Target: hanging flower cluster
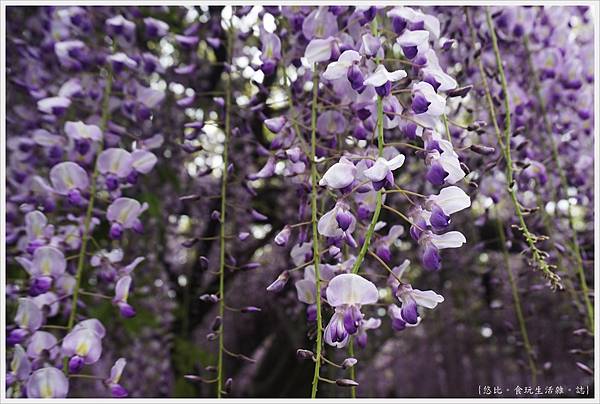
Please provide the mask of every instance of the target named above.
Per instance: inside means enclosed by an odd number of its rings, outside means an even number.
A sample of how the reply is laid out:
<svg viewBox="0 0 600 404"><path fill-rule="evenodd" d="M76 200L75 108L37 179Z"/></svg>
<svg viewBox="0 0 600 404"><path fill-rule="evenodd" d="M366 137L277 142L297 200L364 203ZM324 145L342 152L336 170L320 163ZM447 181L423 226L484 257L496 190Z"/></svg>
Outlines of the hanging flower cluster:
<svg viewBox="0 0 600 404"><path fill-rule="evenodd" d="M302 223L286 225L274 240L279 247L288 244L294 227L299 232L291 253L297 268L305 267L303 279L296 282L299 301L308 304L308 321L317 322L317 342L316 367L320 367L322 351L321 341L338 348L346 347L355 338L359 346L366 346L367 332L382 325L380 318L367 318L362 311L379 301L380 290L389 287L367 280L387 271L396 276L397 268L392 269L397 253L392 250L406 233L421 250L422 268L435 272L442 267L441 249L461 247L467 240L461 232L451 229L451 215L470 207L470 197L457 185L466 175L444 124L448 93L459 85L440 65L437 54L443 51L440 39L440 23L436 17L408 7L384 8L319 7L306 14L301 10L289 10L278 20L281 25L303 24L297 40L290 41L293 68L283 60L280 70L290 95L313 113L302 116L292 109L286 114L268 118L264 123L278 138L287 139L284 145L271 148L280 149L252 179L277 175L272 167L282 163L289 167L302 163L296 170L282 173L293 181L301 195L298 216ZM434 292L414 290L398 278L391 286L396 300L388 311L393 328L400 331L408 325L418 325L417 304L433 309L444 298ZM288 276L286 271L267 290L282 290ZM402 171L408 160L420 161L420 170L407 173ZM303 78L313 86L307 91L294 85ZM334 311L327 325L323 323L328 307ZM323 207L322 213L313 211L317 205ZM316 372L313 395L319 380ZM312 97L303 96L312 91Z"/></svg>
<svg viewBox="0 0 600 404"><path fill-rule="evenodd" d="M11 7L7 21L6 212L6 397L19 398L190 396L211 397L265 395L260 380L274 362L283 364L293 350L313 384L297 387L313 398L328 395L338 386L355 398L360 384L384 396L381 366L400 367L394 347L430 337L451 322L467 329L462 317L482 317L484 298L490 309L500 307L503 288L514 309L504 323L516 318L514 356L525 356L535 386L543 353L529 337L527 322L536 304L557 306L549 296L524 302L526 294L566 289L571 303L552 313L563 319L569 336L594 335L594 314L591 269L593 263L594 27L589 7L292 6L66 6ZM590 375L593 350L586 339L577 347L577 369ZM468 301L455 311L461 289L470 290ZM544 359L544 372L551 368L560 364ZM280 383L278 376L264 383Z"/></svg>

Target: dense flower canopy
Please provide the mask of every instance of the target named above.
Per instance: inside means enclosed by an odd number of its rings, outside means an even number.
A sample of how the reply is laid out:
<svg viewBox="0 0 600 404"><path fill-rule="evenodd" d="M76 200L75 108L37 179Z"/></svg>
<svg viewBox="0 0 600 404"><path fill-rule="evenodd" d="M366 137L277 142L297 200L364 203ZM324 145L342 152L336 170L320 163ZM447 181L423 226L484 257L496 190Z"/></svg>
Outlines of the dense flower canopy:
<svg viewBox="0 0 600 404"><path fill-rule="evenodd" d="M478 385L500 385L505 397L519 396L513 386L567 385L573 389L592 384L594 317L593 295L594 23L590 7L220 6L67 6L7 6L6 161L6 396L37 398L92 397L479 397Z"/></svg>

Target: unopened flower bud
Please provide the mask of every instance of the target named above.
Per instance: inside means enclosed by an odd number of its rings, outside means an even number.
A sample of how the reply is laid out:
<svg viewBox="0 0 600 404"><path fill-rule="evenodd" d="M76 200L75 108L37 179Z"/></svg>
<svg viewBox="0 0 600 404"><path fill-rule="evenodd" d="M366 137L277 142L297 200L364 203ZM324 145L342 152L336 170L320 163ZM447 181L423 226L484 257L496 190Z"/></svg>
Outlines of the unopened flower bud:
<svg viewBox="0 0 600 404"><path fill-rule="evenodd" d="M455 97L463 97L467 95L473 87L472 85L468 85L468 86L461 87L451 90L447 92L447 96L450 98Z"/></svg>
<svg viewBox="0 0 600 404"><path fill-rule="evenodd" d="M344 360L341 365L343 369L347 369L352 367L358 362L356 358L350 357Z"/></svg>
<svg viewBox="0 0 600 404"><path fill-rule="evenodd" d="M336 384L341 387L355 387L359 385L357 382L351 379L346 379L342 378L336 380Z"/></svg>
<svg viewBox="0 0 600 404"><path fill-rule="evenodd" d="M289 225L287 225L275 236L274 240L275 244L279 246L286 246L289 240L291 233L291 229Z"/></svg>
<svg viewBox="0 0 600 404"><path fill-rule="evenodd" d="M224 389L227 394L231 393L232 386L233 380L232 378L228 378L225 383L224 388Z"/></svg>
<svg viewBox="0 0 600 404"><path fill-rule="evenodd" d="M240 267L241 270L251 270L256 269L260 267L260 264L255 262L250 262Z"/></svg>
<svg viewBox="0 0 600 404"><path fill-rule="evenodd" d="M222 322L222 318L219 316L215 317L215 318L211 327L212 330L216 332L220 329Z"/></svg>
<svg viewBox="0 0 600 404"><path fill-rule="evenodd" d="M481 155L490 155L494 153L495 152L495 148L481 145L479 144L474 144L470 146L470 149L474 152Z"/></svg>
<svg viewBox="0 0 600 404"><path fill-rule="evenodd" d="M314 357L314 353L312 351L304 349L298 349L296 353L296 355L298 359L303 360L311 359Z"/></svg>
<svg viewBox="0 0 600 404"><path fill-rule="evenodd" d="M283 289L289 278L289 275L288 271L283 271L274 282L267 287L267 291L272 292L279 292Z"/></svg>
<svg viewBox="0 0 600 404"><path fill-rule="evenodd" d="M258 307L252 306L247 306L242 308L239 310L243 313L253 313L262 311L262 309Z"/></svg>
<svg viewBox="0 0 600 404"><path fill-rule="evenodd" d="M200 301L201 300L208 303L215 303L219 301L219 299L217 295L213 294L204 294L199 297Z"/></svg>

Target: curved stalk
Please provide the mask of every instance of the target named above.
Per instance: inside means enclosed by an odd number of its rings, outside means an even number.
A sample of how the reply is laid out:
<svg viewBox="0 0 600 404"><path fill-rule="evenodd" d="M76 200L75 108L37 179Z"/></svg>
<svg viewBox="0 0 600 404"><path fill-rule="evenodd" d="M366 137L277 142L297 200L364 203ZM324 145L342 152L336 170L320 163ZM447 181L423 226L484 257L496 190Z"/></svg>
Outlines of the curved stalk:
<svg viewBox="0 0 600 404"><path fill-rule="evenodd" d="M225 137L222 156L223 162L223 169L221 181L220 231L219 238L219 246L220 250L219 261L219 314L221 321L219 332L218 362L217 366L218 370L217 381L217 397L221 398L222 394L223 378L224 331L225 293L224 287L225 269L225 251L226 229L227 186L228 174L228 151L231 128L231 74L230 67L226 65L225 98ZM230 63L232 58L233 41L230 23L230 29L227 40L227 53Z"/></svg>
<svg viewBox="0 0 600 404"><path fill-rule="evenodd" d="M506 239L503 226L499 219L496 208L496 221L498 234L502 247L502 251L504 263L509 280L516 314L524 346L527 354L529 367L531 372L532 385L536 385L537 377L537 368L535 362L535 355L529 340L525 317L524 318L516 281L510 263L510 258L506 246Z"/></svg>
<svg viewBox="0 0 600 404"><path fill-rule="evenodd" d="M312 384L311 398L315 399L317 395L322 352L323 325L322 320L321 295L319 244L317 223L317 214L318 208L317 203L318 183L318 178L316 158L316 129L319 79L316 64L313 67L313 81L311 113L311 143L310 148L311 170L311 216L312 228L313 250L313 258L315 273L317 320L317 333L315 363L314 374Z"/></svg>
<svg viewBox="0 0 600 404"><path fill-rule="evenodd" d="M90 238L90 226L93 214L96 192L96 181L99 173L96 162L94 160L94 168L90 183L90 196L83 225L83 231L81 244L78 259L76 274L76 281L72 297L71 311L69 317L67 327L69 331L73 328L76 318L82 276L84 267L88 241ZM112 88L112 81L113 79L112 70L109 69L107 74L106 83L104 90L100 128L103 133L106 129L110 114L109 101ZM68 375L68 366L64 366L64 370ZM98 146L101 151L103 147L102 143Z"/></svg>
<svg viewBox="0 0 600 404"><path fill-rule="evenodd" d="M523 212L517 196L517 188L514 176L512 159L510 147L511 129L511 119L508 88L500 54L498 47L493 23L488 9L486 9L486 17L489 30L490 30L494 52L503 91L504 99L504 105L506 110L504 134L503 135L497 123L495 108L491 95L486 75L480 55L476 58L485 92L485 97L487 101L489 113L494 126L496 136L501 150L506 163L506 175L508 186L508 192L519 222L519 228L531 252L533 261L551 283L553 289L562 287L560 283L560 277L552 271L551 266L545 261L544 254L536 245L540 238L532 233L529 229L525 221ZM476 39L475 31L467 7L465 7L465 12L468 24L471 32L472 43L475 47Z"/></svg>
<svg viewBox="0 0 600 404"><path fill-rule="evenodd" d="M530 53L528 34L524 35L524 46L527 54L528 64L532 77L535 95L539 106L546 132L546 137L549 141L551 150L552 159L558 172L560 181L561 189L568 190L568 182L558 154L558 148L553 135L552 125L548 117L545 101L541 93L541 87L538 73L532 61L531 51ZM589 328L592 333L594 332L594 309L589 296L589 290L584 271L579 242L578 243L577 231L574 225L571 203L569 203L567 212L568 218L568 223L571 231L572 245L572 252L575 257L577 266L576 270L581 284L582 293L586 308L588 317L587 319ZM550 187L554 190L555 195L557 187Z"/></svg>

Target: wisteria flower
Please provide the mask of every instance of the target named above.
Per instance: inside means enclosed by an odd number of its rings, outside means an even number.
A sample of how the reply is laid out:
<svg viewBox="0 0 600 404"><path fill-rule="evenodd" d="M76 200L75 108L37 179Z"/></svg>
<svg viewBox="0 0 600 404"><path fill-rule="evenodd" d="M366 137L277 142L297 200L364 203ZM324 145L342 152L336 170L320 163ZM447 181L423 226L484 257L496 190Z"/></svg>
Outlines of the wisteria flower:
<svg viewBox="0 0 600 404"><path fill-rule="evenodd" d="M423 114L427 113L428 115L437 117L443 115L446 102L444 98L437 94L435 90L431 84L423 81L414 85L412 89L412 109L415 114Z"/></svg>
<svg viewBox="0 0 600 404"><path fill-rule="evenodd" d="M318 221L318 231L322 236L333 238L343 237L351 246L356 246L356 243L352 237L352 234L355 228L356 223L356 219L349 210L349 208L345 202L339 200L336 204L333 209L324 214Z"/></svg>
<svg viewBox="0 0 600 404"><path fill-rule="evenodd" d="M338 60L329 64L322 76L328 80L334 80L347 77L351 84L357 83L359 80L355 75L359 74L362 79L362 73L358 69L358 73L353 73L351 75L350 69L358 63L361 59L361 55L357 52L353 50L347 50L342 52ZM362 80L361 78L359 87L363 85Z"/></svg>
<svg viewBox="0 0 600 404"><path fill-rule="evenodd" d="M364 80L364 84L366 85L375 87L376 92L381 96L385 96L390 94L391 88L391 83L398 81L406 77L407 75L406 71L402 70L396 70L390 73L385 66L386 65L380 64L375 70L375 71Z"/></svg>
<svg viewBox="0 0 600 404"><path fill-rule="evenodd" d="M132 280L131 276L124 276L117 281L115 288L115 296L113 299L113 303L117 305L119 309L122 316L126 318L134 317L136 313L133 307L127 303L130 287Z"/></svg>
<svg viewBox="0 0 600 404"><path fill-rule="evenodd" d="M339 162L331 166L324 174L319 183L320 186L326 186L333 189L342 189L351 185L354 181L357 170L355 165L348 159L344 157L341 157Z"/></svg>
<svg viewBox="0 0 600 404"><path fill-rule="evenodd" d="M305 38L309 40L316 38L324 38L332 36L336 34L338 30L337 20L335 15L327 10L327 7L318 7L309 14L304 20L302 27L302 32Z"/></svg>
<svg viewBox="0 0 600 404"><path fill-rule="evenodd" d="M75 205L81 205L83 201L82 191L86 191L89 184L88 174L82 167L75 163L70 161L57 164L50 171L50 178L54 191L59 194L67 196L69 202Z"/></svg>
<svg viewBox="0 0 600 404"><path fill-rule="evenodd" d="M443 230L449 225L450 217L453 214L471 206L471 201L468 195L463 190L456 186L451 186L442 189L438 195L433 195L428 198L426 204L428 207L431 214L428 219L428 221L435 230Z"/></svg>
<svg viewBox="0 0 600 404"><path fill-rule="evenodd" d="M45 113L59 116L64 114L71 104L71 99L64 97L50 97L39 100L37 103L37 106L40 111Z"/></svg>
<svg viewBox="0 0 600 404"><path fill-rule="evenodd" d="M102 341L105 331L103 326L96 320L95 321L85 320L88 322L81 322L68 333L63 340L62 345L62 354L70 358L68 364L69 372L74 373L79 372L85 364L92 364L98 361L102 352Z"/></svg>
<svg viewBox="0 0 600 404"><path fill-rule="evenodd" d="M110 388L112 396L116 398L123 398L128 396L127 390L119 384L120 379L127 362L124 358L119 358L112 367L110 372L110 376L105 381L106 385Z"/></svg>
<svg viewBox="0 0 600 404"><path fill-rule="evenodd" d="M423 246L424 250L422 260L423 265L426 269L436 271L441 268L441 258L439 254L439 250L449 248L460 248L466 241L465 235L457 231L452 231L439 235L435 234L430 231L423 231L419 239L419 244Z"/></svg>
<svg viewBox="0 0 600 404"><path fill-rule="evenodd" d="M429 48L429 32L425 30L421 30L409 31L407 30L395 40L400 45L405 56L409 59L416 58L417 54L421 54Z"/></svg>
<svg viewBox="0 0 600 404"><path fill-rule="evenodd" d="M367 178L372 181L374 189L378 190L385 187L391 187L394 183L393 171L399 168L404 164L405 158L404 154L399 154L387 161L384 157L378 157L374 164L363 172L363 175Z"/></svg>
<svg viewBox="0 0 600 404"><path fill-rule="evenodd" d="M317 63L327 61L331 59L333 47L336 43L337 39L333 37L329 37L324 39L314 39L310 41L306 48L304 56L308 64L311 68Z"/></svg>
<svg viewBox="0 0 600 404"><path fill-rule="evenodd" d="M327 300L330 305L335 308L335 312L325 329L324 333L325 341L330 345L340 348L345 346L348 342L350 335L356 334L363 319L363 315L360 310L361 306L376 303L379 297L377 287L371 282L356 274L339 274L329 282L326 292Z"/></svg>
<svg viewBox="0 0 600 404"><path fill-rule="evenodd" d="M135 199L122 197L117 199L108 207L106 217L112 223L110 233L111 238L118 239L121 237L123 230L132 228L138 232L142 231L143 227L139 219L139 217L148 207L147 203L141 204Z"/></svg>
<svg viewBox="0 0 600 404"><path fill-rule="evenodd" d="M27 394L29 398L64 398L67 396L69 389L69 381L62 371L53 367L44 367L33 372L27 382Z"/></svg>
<svg viewBox="0 0 600 404"><path fill-rule="evenodd" d="M56 337L52 334L48 332L38 330L32 335L27 348L27 354L30 358L35 359L40 358L43 353L47 353L48 359L53 360L58 355L59 351L58 343Z"/></svg>
<svg viewBox="0 0 600 404"><path fill-rule="evenodd" d="M281 41L277 35L272 33L262 32L261 35L262 48L262 52L260 56L260 60L262 61L261 69L265 75L270 75L274 73L278 62L281 58Z"/></svg>
<svg viewBox="0 0 600 404"><path fill-rule="evenodd" d="M22 382L26 381L29 377L32 367L31 362L27 356L24 349L21 345L17 344L14 348L13 355L12 359L10 363L10 367L11 371L7 373L6 377L6 381L7 385L11 385L17 381Z"/></svg>

